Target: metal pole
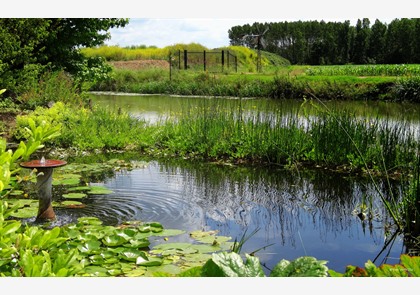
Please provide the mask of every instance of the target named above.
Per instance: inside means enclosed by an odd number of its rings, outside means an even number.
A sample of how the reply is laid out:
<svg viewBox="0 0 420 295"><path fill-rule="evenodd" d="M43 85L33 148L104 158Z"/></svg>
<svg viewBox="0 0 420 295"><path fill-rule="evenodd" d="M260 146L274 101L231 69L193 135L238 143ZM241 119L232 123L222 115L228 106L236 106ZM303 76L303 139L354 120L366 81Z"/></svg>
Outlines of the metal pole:
<svg viewBox="0 0 420 295"><path fill-rule="evenodd" d="M169 70L170 82L171 80L171 71L172 65L171 64L172 58L171 57L171 53L169 53Z"/></svg>
<svg viewBox="0 0 420 295"><path fill-rule="evenodd" d="M203 54L203 59L204 71L206 71L206 52L204 49Z"/></svg>
<svg viewBox="0 0 420 295"><path fill-rule="evenodd" d="M184 68L186 71L187 67L187 50L184 50Z"/></svg>
<svg viewBox="0 0 420 295"><path fill-rule="evenodd" d="M224 70L224 50L222 50L222 73Z"/></svg>

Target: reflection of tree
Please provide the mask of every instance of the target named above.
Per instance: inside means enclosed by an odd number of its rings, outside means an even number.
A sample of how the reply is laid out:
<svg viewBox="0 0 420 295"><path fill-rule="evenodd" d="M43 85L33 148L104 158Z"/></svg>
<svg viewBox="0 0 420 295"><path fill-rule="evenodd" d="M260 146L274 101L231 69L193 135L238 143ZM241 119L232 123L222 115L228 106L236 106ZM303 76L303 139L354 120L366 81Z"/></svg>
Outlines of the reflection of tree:
<svg viewBox="0 0 420 295"><path fill-rule="evenodd" d="M347 231L350 236L359 234L357 228L362 228L364 236L367 224L368 232L377 243L381 243L383 238L382 230L384 226L381 220L386 220L386 213L372 185L363 180L358 180L336 174L323 171L309 171L296 173L286 170L267 168L250 168L224 167L212 165L204 165L194 168L182 165L177 167L177 173L182 173L186 182L193 181L195 185L188 185L184 187L185 195L199 195L197 202L205 210L207 222L217 223L222 231L229 231L229 223L234 223L244 229L249 228L260 228L265 231L266 239L279 238L282 244L288 243L295 244L298 231L303 228L318 231L320 241L326 241L328 236L338 237L343 231ZM369 200L376 215L367 223L361 221L351 212L362 203L363 196ZM169 165L164 169L173 170ZM357 226L358 222L362 222L362 227Z"/></svg>

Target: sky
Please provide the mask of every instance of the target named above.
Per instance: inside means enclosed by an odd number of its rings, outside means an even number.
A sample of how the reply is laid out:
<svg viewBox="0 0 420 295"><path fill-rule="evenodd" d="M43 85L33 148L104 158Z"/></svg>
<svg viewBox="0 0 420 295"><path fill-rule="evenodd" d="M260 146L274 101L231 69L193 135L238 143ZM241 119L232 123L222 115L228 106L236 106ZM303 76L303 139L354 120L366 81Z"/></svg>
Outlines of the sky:
<svg viewBox="0 0 420 295"><path fill-rule="evenodd" d="M123 28L110 29L111 39L106 42L107 45L117 45L122 47L134 45L141 45L163 47L180 43L198 43L210 49L229 45L228 30L232 27L247 24L270 22L319 20L342 22L349 19L354 25L358 19L369 18L373 22L377 19L389 24L394 18L411 17L418 17L418 1L406 0L391 1L387 0L353 0L349 1L333 0L256 0L250 1L218 0L204 1L162 0L133 1L127 0L110 1L106 0L74 0L70 2L50 0L17 0L4 3L0 12L0 17L119 17L130 18L130 23Z"/></svg>

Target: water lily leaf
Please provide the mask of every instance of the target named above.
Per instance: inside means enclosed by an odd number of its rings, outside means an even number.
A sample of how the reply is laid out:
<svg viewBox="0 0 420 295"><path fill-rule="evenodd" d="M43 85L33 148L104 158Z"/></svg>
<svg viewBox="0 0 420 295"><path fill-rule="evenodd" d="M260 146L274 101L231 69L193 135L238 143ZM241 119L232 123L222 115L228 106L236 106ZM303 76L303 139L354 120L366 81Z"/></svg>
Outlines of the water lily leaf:
<svg viewBox="0 0 420 295"><path fill-rule="evenodd" d="M124 273L122 269L111 268L113 269L109 269L108 272L111 276L115 277L123 274Z"/></svg>
<svg viewBox="0 0 420 295"><path fill-rule="evenodd" d="M15 206L19 208L31 206L32 207L37 207L39 203L39 201L38 200L24 199L8 199L7 201L12 207Z"/></svg>
<svg viewBox="0 0 420 295"><path fill-rule="evenodd" d="M199 265L203 265L207 260L211 259L211 254L205 253L200 253L196 254L188 255L184 256L184 260L188 262L199 263L201 264Z"/></svg>
<svg viewBox="0 0 420 295"><path fill-rule="evenodd" d="M95 217L80 217L82 218L78 218L78 223L84 225L101 225L102 223L102 221Z"/></svg>
<svg viewBox="0 0 420 295"><path fill-rule="evenodd" d="M92 186L90 190L90 191L86 192L89 194L96 194L101 195L110 194L114 192L104 187L94 186Z"/></svg>
<svg viewBox="0 0 420 295"><path fill-rule="evenodd" d="M218 232L217 230L214 230L210 231L192 231L190 234L191 237L195 239L196 239L209 236L215 236Z"/></svg>
<svg viewBox="0 0 420 295"><path fill-rule="evenodd" d="M180 235L185 233L187 232L183 230L173 229L164 229L163 231L159 233L155 233L154 236L173 236Z"/></svg>
<svg viewBox="0 0 420 295"><path fill-rule="evenodd" d="M125 244L124 246L128 247L141 248L145 248L149 246L150 245L150 241L147 239L144 239L140 240L130 240L130 244Z"/></svg>
<svg viewBox="0 0 420 295"><path fill-rule="evenodd" d="M183 230L173 229L164 229L163 231L155 233L150 231L150 232L143 233L139 233L135 235L136 240L137 239L141 239L153 236L160 237L165 237L181 235L187 232Z"/></svg>
<svg viewBox="0 0 420 295"><path fill-rule="evenodd" d="M120 258L125 260L128 261L133 262L137 261L137 257L141 257L147 260L147 258L146 254L142 251L137 250L133 249L126 249L126 250L120 253L119 256Z"/></svg>
<svg viewBox="0 0 420 295"><path fill-rule="evenodd" d="M76 247L78 248L80 252L84 253L89 254L100 249L101 243L100 241L94 240L89 240L88 242L81 244L80 244Z"/></svg>
<svg viewBox="0 0 420 295"><path fill-rule="evenodd" d="M113 247L122 245L128 241L123 237L118 235L113 235L111 236L107 236L102 239L102 242L107 246Z"/></svg>
<svg viewBox="0 0 420 295"><path fill-rule="evenodd" d="M67 208L71 208L77 209L86 207L86 205L80 202L76 201L64 201L60 203L59 206Z"/></svg>
<svg viewBox="0 0 420 295"><path fill-rule="evenodd" d="M124 271L124 275L127 277L137 277L144 276L144 275L146 272L146 268L144 267L137 267L139 268L128 270L129 271Z"/></svg>
<svg viewBox="0 0 420 295"><path fill-rule="evenodd" d="M231 240L231 237L223 236L217 236L207 235L209 236L196 237L194 238L198 241L202 243L210 244L215 245L219 245L228 241Z"/></svg>
<svg viewBox="0 0 420 295"><path fill-rule="evenodd" d="M83 193L66 193L68 194L63 194L62 196L63 198L76 199L80 199L86 197L87 195Z"/></svg>
<svg viewBox="0 0 420 295"><path fill-rule="evenodd" d="M97 266L88 266L83 269L84 273L89 274L93 276L104 277L109 275L107 274L109 274L107 269L103 267Z"/></svg>
<svg viewBox="0 0 420 295"><path fill-rule="evenodd" d="M67 174L60 174L60 178L65 179L72 179L81 178L81 175L79 174L69 173L65 173Z"/></svg>
<svg viewBox="0 0 420 295"><path fill-rule="evenodd" d="M83 191L87 190L86 191L91 189L91 187L87 186L76 186L78 187L74 187L68 188L68 191Z"/></svg>
<svg viewBox="0 0 420 295"><path fill-rule="evenodd" d="M134 237L134 235L138 232L132 229L126 228L127 229L117 230L115 231L115 235L116 234L123 237L127 240L128 240Z"/></svg>
<svg viewBox="0 0 420 295"><path fill-rule="evenodd" d="M164 265L158 266L148 267L146 272L145 273L146 276L163 276L163 274L176 275L182 272L182 269L179 267L175 265L167 264L169 265Z"/></svg>
<svg viewBox="0 0 420 295"><path fill-rule="evenodd" d="M148 259L145 259L141 256L139 256L136 261L136 265L145 266L157 266L162 265L162 259L153 257L149 257Z"/></svg>
<svg viewBox="0 0 420 295"><path fill-rule="evenodd" d="M105 260L104 259L101 255L98 254L96 255L89 256L89 261L90 259L91 264L96 265L103 265Z"/></svg>
<svg viewBox="0 0 420 295"><path fill-rule="evenodd" d="M160 253L163 255L175 255L173 254L185 255L199 252L199 250L194 247L194 245L187 243L169 243L167 244L163 244L157 245L153 248L163 251Z"/></svg>
<svg viewBox="0 0 420 295"><path fill-rule="evenodd" d="M16 218L30 218L36 216L37 214L38 209L37 208L29 207L24 207L26 208L19 209L15 212L14 212L9 215Z"/></svg>
<svg viewBox="0 0 420 295"><path fill-rule="evenodd" d="M214 253L212 252L220 251L221 249L219 246L215 245L206 245L208 244L199 245L193 244L191 247L196 250L200 253Z"/></svg>
<svg viewBox="0 0 420 295"><path fill-rule="evenodd" d="M52 185L64 185L62 186L71 185L76 185L80 183L80 179L76 178L70 178L68 179L55 179L52 181Z"/></svg>

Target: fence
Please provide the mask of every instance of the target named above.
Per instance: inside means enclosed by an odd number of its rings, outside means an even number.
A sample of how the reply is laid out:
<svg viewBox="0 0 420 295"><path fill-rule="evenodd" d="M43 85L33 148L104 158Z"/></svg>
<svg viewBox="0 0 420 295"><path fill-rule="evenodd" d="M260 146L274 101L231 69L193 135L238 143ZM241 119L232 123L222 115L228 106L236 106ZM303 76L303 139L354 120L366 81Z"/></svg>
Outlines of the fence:
<svg viewBox="0 0 420 295"><path fill-rule="evenodd" d="M214 51L206 51L198 52L183 50L184 51L178 50L177 52L170 54L169 58L170 62L171 69L186 70L201 70L211 72L218 72L233 71L237 72L237 57L228 50Z"/></svg>

